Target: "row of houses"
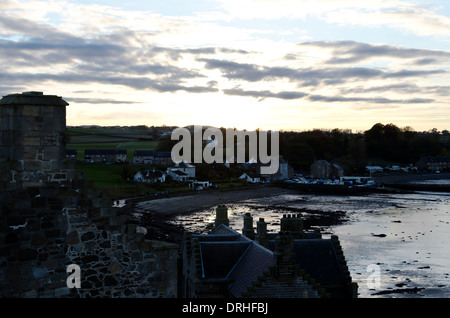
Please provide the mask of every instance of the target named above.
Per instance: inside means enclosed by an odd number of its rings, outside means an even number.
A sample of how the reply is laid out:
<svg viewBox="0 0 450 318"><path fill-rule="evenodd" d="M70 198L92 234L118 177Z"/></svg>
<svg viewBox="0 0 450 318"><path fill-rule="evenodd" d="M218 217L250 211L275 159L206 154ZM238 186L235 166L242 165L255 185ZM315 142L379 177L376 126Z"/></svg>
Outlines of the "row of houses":
<svg viewBox="0 0 450 318"><path fill-rule="evenodd" d="M127 162L127 149L85 149L84 152L84 161L88 163L123 163ZM164 152L141 150L135 150L134 155L133 164L146 164L157 165L170 166L174 164L171 158L171 152ZM71 149L67 149L66 152L66 159L72 160L76 160L78 156L77 150Z"/></svg>
<svg viewBox="0 0 450 318"><path fill-rule="evenodd" d="M450 157L446 156L430 156L426 157L422 157L417 163L416 166L411 165L407 167L393 166L389 167L371 166L366 166L366 170L372 175L374 173L378 173L386 171L402 171L407 172L421 170L426 170L435 172L438 171L450 170ZM310 177L321 179L326 178L333 178L338 179L344 176L344 169L339 165L335 163L331 163L325 160L316 160L310 167Z"/></svg>
<svg viewBox="0 0 450 318"><path fill-rule="evenodd" d="M339 165L335 163L331 163L325 160L317 160L311 165L310 169L310 173L311 177L320 179L327 178L334 178L338 179L343 176L344 176L344 169Z"/></svg>
<svg viewBox="0 0 450 318"><path fill-rule="evenodd" d="M425 157L421 158L417 164L418 169L425 170L433 171L433 172L446 170L450 169L450 157L446 156L441 156L437 157Z"/></svg>
<svg viewBox="0 0 450 318"><path fill-rule="evenodd" d="M186 181L194 180L196 175L195 170L195 166L186 162L182 162L171 167L168 167L166 171L156 170L142 170L136 173L133 179L134 182L145 183L165 183L167 176L170 176L172 180L177 181L185 182Z"/></svg>

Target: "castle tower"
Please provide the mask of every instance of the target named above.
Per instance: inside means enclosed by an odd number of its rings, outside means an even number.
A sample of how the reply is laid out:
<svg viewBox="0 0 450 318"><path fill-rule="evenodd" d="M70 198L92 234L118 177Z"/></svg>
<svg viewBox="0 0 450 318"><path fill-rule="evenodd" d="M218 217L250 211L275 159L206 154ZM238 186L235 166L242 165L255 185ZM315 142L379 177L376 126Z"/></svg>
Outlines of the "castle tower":
<svg viewBox="0 0 450 318"><path fill-rule="evenodd" d="M65 150L66 108L69 104L60 97L53 95L45 95L41 92L25 92L21 94L13 94L5 96L0 100L0 171L2 175L0 190L10 190L21 189L33 186L41 186L47 182L60 182L67 179L67 173L63 171L65 163Z"/></svg>

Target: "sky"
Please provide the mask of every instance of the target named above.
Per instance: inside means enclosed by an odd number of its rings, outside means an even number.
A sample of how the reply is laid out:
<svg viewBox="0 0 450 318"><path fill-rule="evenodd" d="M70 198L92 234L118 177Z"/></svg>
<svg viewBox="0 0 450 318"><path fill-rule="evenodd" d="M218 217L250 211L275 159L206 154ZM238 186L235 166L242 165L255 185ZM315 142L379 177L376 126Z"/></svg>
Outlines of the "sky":
<svg viewBox="0 0 450 318"><path fill-rule="evenodd" d="M67 108L67 125L118 125L177 126L198 125L245 129L286 130L335 129L368 130L376 123L390 123L420 131L450 129L450 1L388 0L166 0L162 1L74 0L34 1L2 0L0 7L0 94L4 95L29 91L41 91L46 94L61 96L70 104Z"/></svg>

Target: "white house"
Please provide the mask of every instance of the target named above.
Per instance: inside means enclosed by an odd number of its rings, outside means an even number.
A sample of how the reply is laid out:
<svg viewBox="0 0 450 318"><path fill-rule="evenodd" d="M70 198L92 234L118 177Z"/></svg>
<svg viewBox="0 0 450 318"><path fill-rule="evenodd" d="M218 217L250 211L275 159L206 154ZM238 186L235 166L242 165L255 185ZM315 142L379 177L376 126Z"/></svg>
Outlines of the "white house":
<svg viewBox="0 0 450 318"><path fill-rule="evenodd" d="M177 170L181 171L185 173L190 177L188 178L195 178L195 166L189 163L185 162L181 162L177 164L176 163L174 167L168 168L168 170Z"/></svg>
<svg viewBox="0 0 450 318"><path fill-rule="evenodd" d="M174 181L188 181L189 177L190 176L186 173L180 170L176 169L168 169L167 172L168 175L171 176Z"/></svg>
<svg viewBox="0 0 450 318"><path fill-rule="evenodd" d="M194 188L194 189L198 187L206 188L212 185L211 184L209 181L201 181L193 180L189 185L190 188Z"/></svg>
<svg viewBox="0 0 450 318"><path fill-rule="evenodd" d="M133 177L134 182L148 183L165 182L165 178L166 176L162 171L158 170L141 170L135 174L134 179Z"/></svg>
<svg viewBox="0 0 450 318"><path fill-rule="evenodd" d="M252 176L246 173L243 174L238 178L243 180L244 180L244 179L248 181L246 182L255 183L259 183L260 181L260 177L254 176Z"/></svg>

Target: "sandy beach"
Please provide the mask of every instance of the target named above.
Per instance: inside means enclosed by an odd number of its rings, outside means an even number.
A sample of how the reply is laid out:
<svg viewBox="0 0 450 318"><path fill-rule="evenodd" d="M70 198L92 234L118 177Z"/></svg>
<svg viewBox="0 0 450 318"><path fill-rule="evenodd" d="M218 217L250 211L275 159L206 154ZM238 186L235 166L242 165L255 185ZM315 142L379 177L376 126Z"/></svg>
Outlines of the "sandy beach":
<svg viewBox="0 0 450 318"><path fill-rule="evenodd" d="M255 198L267 197L284 194L295 194L299 192L293 190L268 186L257 186L231 191L219 191L197 192L187 195L139 202L134 205L135 211L139 213L156 213L169 218L176 215L180 215L196 211L221 204L225 204L233 202Z"/></svg>

